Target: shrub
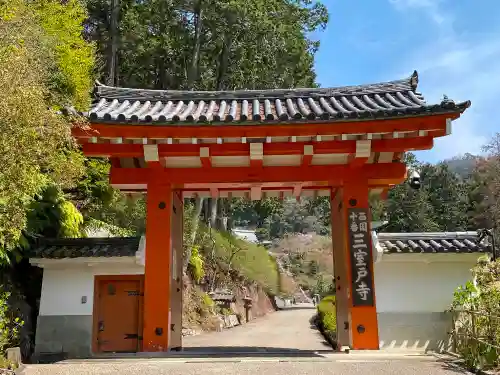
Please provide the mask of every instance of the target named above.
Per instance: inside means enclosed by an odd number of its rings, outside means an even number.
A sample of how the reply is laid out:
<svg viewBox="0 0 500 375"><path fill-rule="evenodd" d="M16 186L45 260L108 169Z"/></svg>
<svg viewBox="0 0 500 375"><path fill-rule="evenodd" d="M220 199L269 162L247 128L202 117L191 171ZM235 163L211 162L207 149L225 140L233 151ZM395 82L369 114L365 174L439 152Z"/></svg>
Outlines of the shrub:
<svg viewBox="0 0 500 375"><path fill-rule="evenodd" d="M464 359L466 366L474 370L478 368L487 369L500 366L499 354L500 340L500 295L500 260L494 262L480 258L477 266L472 270L475 282L469 281L463 286L458 287L454 294L454 299L450 310L454 313L455 317L454 327L455 349Z"/></svg>
<svg viewBox="0 0 500 375"><path fill-rule="evenodd" d="M215 303L211 297L206 293L202 293L202 299L203 305L209 309L212 309L215 305Z"/></svg>
<svg viewBox="0 0 500 375"><path fill-rule="evenodd" d="M200 253L199 254L199 249L197 246L193 246L189 263L192 276L195 281L198 282L204 277L205 273L203 266L204 266L204 261Z"/></svg>
<svg viewBox="0 0 500 375"><path fill-rule="evenodd" d="M0 352L4 352L7 347L19 345L19 330L24 323L19 317L14 317L8 302L10 297L10 293L3 291L0 286Z"/></svg>
<svg viewBox="0 0 500 375"><path fill-rule="evenodd" d="M321 300L317 307L318 315L318 322L321 330L327 334L334 334L336 331L336 309L335 296L327 296Z"/></svg>

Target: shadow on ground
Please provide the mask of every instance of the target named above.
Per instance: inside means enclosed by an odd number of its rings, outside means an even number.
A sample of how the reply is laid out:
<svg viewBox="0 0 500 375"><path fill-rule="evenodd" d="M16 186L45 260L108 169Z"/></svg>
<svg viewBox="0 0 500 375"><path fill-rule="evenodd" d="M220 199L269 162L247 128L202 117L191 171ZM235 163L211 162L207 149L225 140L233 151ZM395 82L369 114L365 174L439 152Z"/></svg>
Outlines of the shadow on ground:
<svg viewBox="0 0 500 375"><path fill-rule="evenodd" d="M186 347L180 351L160 352L153 353L149 352L131 353L105 353L97 355L93 357L73 359L77 361L82 360L144 359L157 358L199 359L210 358L210 359L219 358L241 358L245 357L260 358L278 358L282 357L287 358L293 357L298 358L320 358L327 354L332 354L333 350L325 346L325 350L304 350L289 348L263 347L230 346L206 347ZM69 360L63 355L52 355L37 359L34 363L45 364L51 364Z"/></svg>
<svg viewBox="0 0 500 375"><path fill-rule="evenodd" d="M241 356L264 357L318 357L322 354L332 353L334 350L326 348L321 350L307 350L288 348L264 347L227 346L225 347L191 347L183 349L181 352L177 352L180 357L184 355L188 356L192 355L197 356L205 354L212 357L216 356L227 357Z"/></svg>

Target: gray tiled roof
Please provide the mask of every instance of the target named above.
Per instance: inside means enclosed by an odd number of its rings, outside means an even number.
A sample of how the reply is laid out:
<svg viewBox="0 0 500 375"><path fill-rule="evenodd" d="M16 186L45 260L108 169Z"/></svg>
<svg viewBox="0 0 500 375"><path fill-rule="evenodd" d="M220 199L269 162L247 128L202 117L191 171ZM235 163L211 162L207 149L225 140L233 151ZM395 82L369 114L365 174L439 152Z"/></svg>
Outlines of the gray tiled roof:
<svg viewBox="0 0 500 375"><path fill-rule="evenodd" d="M381 83L331 88L285 89L218 91L195 91L151 90L111 87L98 84L95 91L95 100L89 112L84 114L92 121L105 122L149 123L198 123L243 122L251 123L272 122L346 121L365 119L377 119L435 114L462 112L470 106L470 102L455 103L446 97L440 104L428 105L421 94L417 92L418 75L415 71L409 78Z"/></svg>
<svg viewBox="0 0 500 375"><path fill-rule="evenodd" d="M377 233L377 240L385 253L393 254L394 253L485 253L491 251L491 246L483 242L477 244L477 232L437 232L435 233Z"/></svg>
<svg viewBox="0 0 500 375"><path fill-rule="evenodd" d="M32 258L50 258L54 259L67 258L90 257L130 257L135 255L139 245L140 237L112 237L110 238L79 238L57 239L48 239L40 240L37 246L33 248L29 255Z"/></svg>

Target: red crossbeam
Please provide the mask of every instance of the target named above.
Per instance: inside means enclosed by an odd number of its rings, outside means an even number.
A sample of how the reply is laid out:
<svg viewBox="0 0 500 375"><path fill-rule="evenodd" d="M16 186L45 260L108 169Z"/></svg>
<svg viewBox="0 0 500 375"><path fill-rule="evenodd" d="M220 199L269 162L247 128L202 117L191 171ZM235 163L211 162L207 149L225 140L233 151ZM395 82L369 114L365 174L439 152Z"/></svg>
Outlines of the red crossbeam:
<svg viewBox="0 0 500 375"><path fill-rule="evenodd" d="M310 143L291 143L293 142L267 143L263 143L263 151L264 155L298 155L303 154L305 144L314 145L314 154L323 154L356 153L356 140L348 140L346 141L329 141ZM210 156L247 156L250 152L250 148L249 144L237 143L228 143L224 144L158 144L158 152L160 157L189 156L195 157L200 155L200 147L208 147L210 150ZM426 137L404 138L372 140L371 152L400 152L420 150L427 150L433 148L433 138L428 136ZM140 144L108 144L86 143L82 145L82 151L86 156L101 157L143 157L143 146Z"/></svg>
<svg viewBox="0 0 500 375"><path fill-rule="evenodd" d="M383 184L390 184L399 183L406 178L406 166L402 163L392 163L388 164L369 164L352 169L349 165L339 165L284 167L268 167L254 168L250 167L198 168L160 168L156 169L144 168L111 168L110 181L112 185L141 185L146 184L153 179L162 183L180 185L198 183L248 183L271 182L320 182L327 181L331 186L342 184L343 180L354 174L364 176L375 184L379 181L383 181Z"/></svg>

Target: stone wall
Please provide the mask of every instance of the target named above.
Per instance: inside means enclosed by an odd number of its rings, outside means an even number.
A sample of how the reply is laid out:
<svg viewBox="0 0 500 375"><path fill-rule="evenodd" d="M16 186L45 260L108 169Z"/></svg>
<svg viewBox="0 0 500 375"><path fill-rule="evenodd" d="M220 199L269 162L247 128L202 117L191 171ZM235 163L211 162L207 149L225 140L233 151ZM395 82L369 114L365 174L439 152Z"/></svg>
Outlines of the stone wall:
<svg viewBox="0 0 500 375"><path fill-rule="evenodd" d="M58 353L63 353L71 358L84 358L89 357L91 353L92 331L92 316L86 315L53 315L51 316L39 316L37 323L35 357L40 357L44 355Z"/></svg>

